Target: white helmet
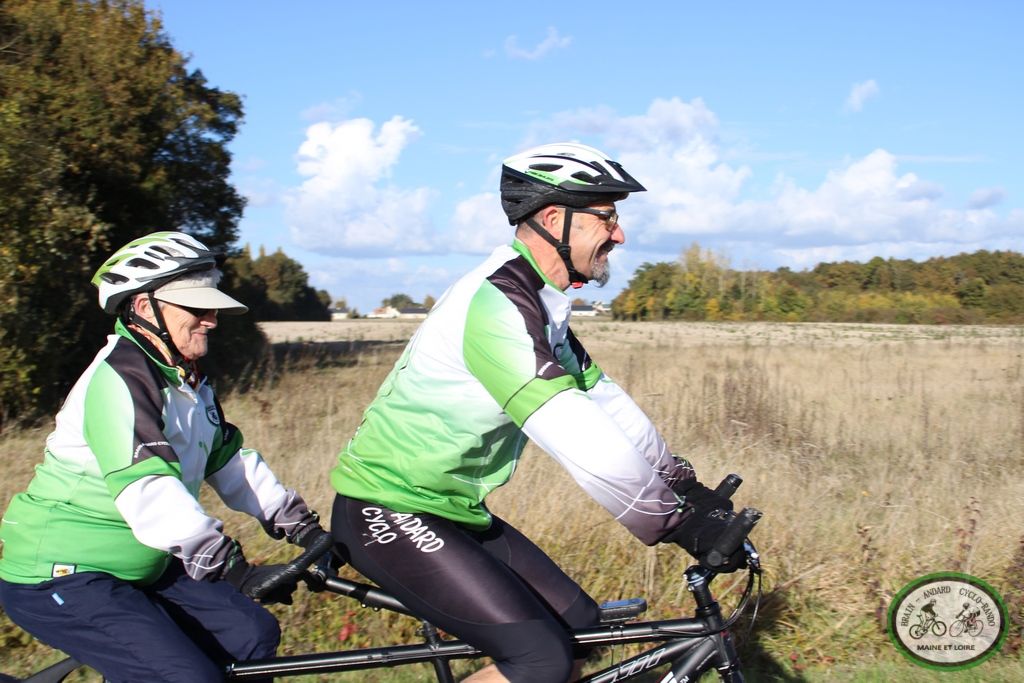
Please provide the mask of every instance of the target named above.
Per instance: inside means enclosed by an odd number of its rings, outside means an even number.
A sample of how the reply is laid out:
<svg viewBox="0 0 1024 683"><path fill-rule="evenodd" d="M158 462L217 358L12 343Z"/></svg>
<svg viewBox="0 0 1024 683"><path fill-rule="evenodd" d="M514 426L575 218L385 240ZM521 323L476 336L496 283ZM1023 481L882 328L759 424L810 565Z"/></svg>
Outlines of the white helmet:
<svg viewBox="0 0 1024 683"><path fill-rule="evenodd" d="M98 288L99 304L106 313L114 315L124 300L134 294L154 290L183 274L215 268L222 259L221 255L211 250L190 235L173 231L161 231L133 240L117 251L102 264L90 282Z"/></svg>
<svg viewBox="0 0 1024 683"><path fill-rule="evenodd" d="M538 146L509 157L503 162L500 188L502 205L511 225L515 225L544 206L555 204L581 208L603 201L619 201L632 192L646 191L644 187L638 182L618 163L599 150L579 143L564 142Z"/></svg>

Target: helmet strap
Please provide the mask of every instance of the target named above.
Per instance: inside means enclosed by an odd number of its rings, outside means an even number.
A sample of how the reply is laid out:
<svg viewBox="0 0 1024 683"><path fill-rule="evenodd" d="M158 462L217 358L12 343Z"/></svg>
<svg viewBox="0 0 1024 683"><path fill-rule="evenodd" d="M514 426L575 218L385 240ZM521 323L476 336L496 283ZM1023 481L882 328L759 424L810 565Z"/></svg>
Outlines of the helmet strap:
<svg viewBox="0 0 1024 683"><path fill-rule="evenodd" d="M162 311L152 291L148 291L147 296L152 308L155 319L157 323L155 330L150 330L155 332L167 347L171 355L171 364L175 366L182 366L184 362L184 358L174 343L168 330L165 321Z"/></svg>
<svg viewBox="0 0 1024 683"><path fill-rule="evenodd" d="M555 248L567 270L570 286L575 289L580 288L590 280L577 271L572 264L571 255L571 248L569 242L573 209L565 206L564 212L563 233L561 242L557 240L531 217L526 219L525 223L547 242Z"/></svg>
<svg viewBox="0 0 1024 683"><path fill-rule="evenodd" d="M129 307L126 321L138 326L157 336L167 348L170 355L170 366L183 366L184 358L172 340L168 330L158 302L151 291L145 293L151 306L156 323L155 325L141 316L135 314L133 302Z"/></svg>

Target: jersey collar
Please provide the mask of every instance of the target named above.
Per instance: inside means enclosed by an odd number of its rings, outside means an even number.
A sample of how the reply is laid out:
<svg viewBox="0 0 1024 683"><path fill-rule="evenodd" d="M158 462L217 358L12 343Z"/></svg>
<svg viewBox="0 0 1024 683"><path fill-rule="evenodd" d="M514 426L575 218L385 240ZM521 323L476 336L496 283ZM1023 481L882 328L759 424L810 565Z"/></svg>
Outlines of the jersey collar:
<svg viewBox="0 0 1024 683"><path fill-rule="evenodd" d="M181 367L169 366L149 340L127 328L127 327L119 317L115 322L115 333L137 345L158 368L168 381L180 386L185 383L184 371Z"/></svg>

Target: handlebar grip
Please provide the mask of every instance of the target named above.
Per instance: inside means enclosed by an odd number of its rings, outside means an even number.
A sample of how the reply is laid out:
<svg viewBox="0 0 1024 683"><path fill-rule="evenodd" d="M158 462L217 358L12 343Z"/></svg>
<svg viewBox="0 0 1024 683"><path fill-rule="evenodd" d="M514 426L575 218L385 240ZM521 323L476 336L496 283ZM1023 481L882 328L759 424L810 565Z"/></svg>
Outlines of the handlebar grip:
<svg viewBox="0 0 1024 683"><path fill-rule="evenodd" d="M747 536L764 514L755 508L745 508L731 520L724 531L715 542L704 558L704 562L713 567L718 567L726 564L728 558L736 552L742 545Z"/></svg>
<svg viewBox="0 0 1024 683"><path fill-rule="evenodd" d="M723 498L728 499L733 495L742 483L743 479L738 474L732 473L726 476L718 485L714 491L715 494Z"/></svg>
<svg viewBox="0 0 1024 683"><path fill-rule="evenodd" d="M280 571L267 577L261 582L251 587L247 591L248 596L257 600L268 594L277 586L298 580L311 565L332 548L334 541L330 533L322 531L302 553L288 564L283 566Z"/></svg>

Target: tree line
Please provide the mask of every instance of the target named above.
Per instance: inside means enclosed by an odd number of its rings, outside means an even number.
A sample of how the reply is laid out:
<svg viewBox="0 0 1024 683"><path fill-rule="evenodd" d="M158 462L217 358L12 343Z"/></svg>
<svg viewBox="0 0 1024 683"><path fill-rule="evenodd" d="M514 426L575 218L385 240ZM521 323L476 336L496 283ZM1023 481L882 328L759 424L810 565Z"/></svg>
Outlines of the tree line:
<svg viewBox="0 0 1024 683"><path fill-rule="evenodd" d="M846 261L817 264L813 269L797 272L785 267L772 271L744 271L731 268L726 257L692 244L676 262L644 263L636 272L626 288L612 302L612 315L619 320L656 320L817 321L937 324L1024 323L1024 255L1015 252L982 250L950 257L936 257L921 261L875 257L865 263Z"/></svg>
<svg viewBox="0 0 1024 683"><path fill-rule="evenodd" d="M90 278L109 253L132 239L158 230L179 229L230 255L225 268L225 286L253 309L253 316L223 316L205 366L216 376L236 375L266 343L256 324L257 319L326 319L329 297L310 288L300 265L281 253L252 255L234 247L245 201L228 180L231 158L228 147L244 117L240 96L212 86L172 45L158 18L138 0L20 0L0 3L0 307L0 429L13 418L44 414L54 409L110 331L113 322L99 310Z"/></svg>
<svg viewBox="0 0 1024 683"><path fill-rule="evenodd" d="M256 258L252 257L248 244L237 254L229 258L226 265L233 275L232 290L250 309L250 313L257 321L274 321L278 320L323 321L330 319L331 296L327 291L314 289L308 282L308 276L299 262L287 256L280 248L270 255L261 247Z"/></svg>

